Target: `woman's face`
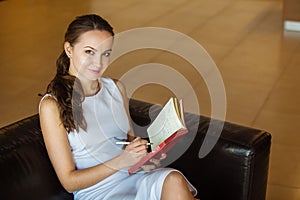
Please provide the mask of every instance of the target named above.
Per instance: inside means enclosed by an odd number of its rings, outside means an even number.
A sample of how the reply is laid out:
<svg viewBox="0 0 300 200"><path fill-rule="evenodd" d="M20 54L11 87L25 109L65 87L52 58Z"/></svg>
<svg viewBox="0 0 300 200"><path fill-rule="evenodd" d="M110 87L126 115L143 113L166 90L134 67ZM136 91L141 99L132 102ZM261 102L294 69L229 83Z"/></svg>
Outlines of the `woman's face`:
<svg viewBox="0 0 300 200"><path fill-rule="evenodd" d="M77 77L81 80L96 80L101 77L104 72L107 68L109 64L109 59L111 52L112 47L113 39L112 35L106 31L93 30L84 33L79 37L77 42L75 43L73 47L67 41L65 44L65 50L67 54L70 58L70 64L69 73Z"/></svg>

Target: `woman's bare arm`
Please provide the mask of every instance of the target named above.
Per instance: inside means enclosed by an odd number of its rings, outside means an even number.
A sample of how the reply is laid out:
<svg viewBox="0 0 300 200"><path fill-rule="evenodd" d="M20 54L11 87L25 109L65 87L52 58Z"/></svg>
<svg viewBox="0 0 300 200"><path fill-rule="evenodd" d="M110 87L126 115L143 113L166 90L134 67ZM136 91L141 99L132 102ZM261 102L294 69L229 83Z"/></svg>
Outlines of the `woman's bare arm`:
<svg viewBox="0 0 300 200"><path fill-rule="evenodd" d="M49 157L60 181L63 186L68 192L72 192L81 189L91 186L95 184L125 167L132 165L140 160L141 157L145 155L145 145L143 140L138 140L126 146L126 148L124 152L118 156L106 162L87 169L77 170L74 163L66 131L60 118L58 106L56 100L51 97L47 97L41 102L40 109L40 122L43 136Z"/></svg>

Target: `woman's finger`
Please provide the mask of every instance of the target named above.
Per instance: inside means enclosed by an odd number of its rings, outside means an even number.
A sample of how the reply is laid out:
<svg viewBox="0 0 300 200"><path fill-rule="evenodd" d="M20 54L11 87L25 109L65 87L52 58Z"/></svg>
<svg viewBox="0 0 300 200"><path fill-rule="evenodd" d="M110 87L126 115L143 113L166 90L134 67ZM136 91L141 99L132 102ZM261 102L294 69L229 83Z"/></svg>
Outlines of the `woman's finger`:
<svg viewBox="0 0 300 200"><path fill-rule="evenodd" d="M164 153L162 154L161 155L160 160L162 160L166 158L167 156L168 155Z"/></svg>
<svg viewBox="0 0 300 200"><path fill-rule="evenodd" d="M154 165L144 165L141 167L144 171L149 172L155 169L157 167Z"/></svg>
<svg viewBox="0 0 300 200"><path fill-rule="evenodd" d="M151 161L150 162L154 164L154 165L158 167L159 165L160 167L160 160L153 158L149 160Z"/></svg>

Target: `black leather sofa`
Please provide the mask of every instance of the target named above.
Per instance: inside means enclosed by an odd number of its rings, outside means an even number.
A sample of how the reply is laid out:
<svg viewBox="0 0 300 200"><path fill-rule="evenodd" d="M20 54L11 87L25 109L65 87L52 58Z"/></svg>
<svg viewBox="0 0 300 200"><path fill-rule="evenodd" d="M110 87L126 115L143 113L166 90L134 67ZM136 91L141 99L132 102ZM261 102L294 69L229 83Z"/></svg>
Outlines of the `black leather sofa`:
<svg viewBox="0 0 300 200"><path fill-rule="evenodd" d="M182 171L189 180L198 190L198 197L202 200L265 200L268 175L268 170L271 139L271 135L267 132L227 122L225 122L222 132L218 141L210 153L205 157L200 159L198 154L210 123L217 125L218 121L202 116L200 118L200 122L198 123L199 116L191 113L185 113L186 123L189 130L197 130L191 131L178 143L176 148L179 148L186 143L190 144L187 150L183 153L179 159L169 165ZM34 115L4 127L0 129L0 199L16 200L21 199L39 200L48 199L52 200L67 199L73 199L73 196L65 191L60 184L57 178L47 155L40 130L38 115ZM142 127L148 124L150 120L148 113L152 104L130 99L130 110L131 116L137 127ZM151 109L151 112L157 112L157 109Z"/></svg>

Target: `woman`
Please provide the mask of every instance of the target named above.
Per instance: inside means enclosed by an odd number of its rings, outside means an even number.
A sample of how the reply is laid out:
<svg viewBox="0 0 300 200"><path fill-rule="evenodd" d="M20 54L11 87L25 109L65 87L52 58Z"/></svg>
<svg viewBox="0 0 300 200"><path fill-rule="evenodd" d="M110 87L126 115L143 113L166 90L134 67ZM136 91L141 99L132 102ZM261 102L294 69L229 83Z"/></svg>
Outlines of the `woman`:
<svg viewBox="0 0 300 200"><path fill-rule="evenodd" d="M48 154L61 183L66 190L74 194L75 199L166 199L194 199L192 193L197 193L193 187L178 170L164 168L160 169L153 169L158 162L154 161L153 165L142 167L146 170L128 176L127 169L139 161L147 152L147 141L138 137L134 138L133 131L129 121L126 96L124 88L120 82L101 76L108 67L110 52L111 54L114 33L112 28L107 21L97 15L83 15L75 19L69 26L65 34L64 49L57 61L57 72L54 78L47 87L47 91L40 103L39 112L42 131ZM121 140L129 140L130 144L123 147L115 143Z"/></svg>

